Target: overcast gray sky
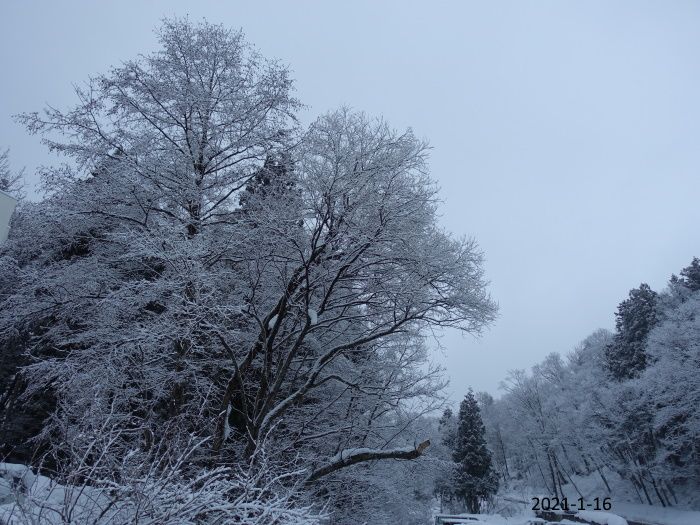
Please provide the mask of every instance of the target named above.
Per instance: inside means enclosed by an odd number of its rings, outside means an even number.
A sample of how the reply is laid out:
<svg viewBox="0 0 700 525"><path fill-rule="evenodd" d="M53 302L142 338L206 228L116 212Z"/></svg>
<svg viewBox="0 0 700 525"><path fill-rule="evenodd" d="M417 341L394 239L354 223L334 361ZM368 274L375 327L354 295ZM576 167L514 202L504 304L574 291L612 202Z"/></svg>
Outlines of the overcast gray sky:
<svg viewBox="0 0 700 525"><path fill-rule="evenodd" d="M382 1L112 2L4 2L0 7L0 148L10 147L13 166L26 166L30 175L38 164L53 162L35 137L30 137L9 118L14 113L41 109L45 103L64 108L74 102L71 85L156 47L152 30L163 16L184 15L242 29L263 54L291 65L299 99L311 106L304 119L344 104L383 117L398 128L410 127L433 144L431 170L442 189L444 226L453 232L475 237L484 251L491 292L500 305L500 319L478 340L447 333L438 360L447 366L456 399L470 386L496 394L508 368L528 368L552 351L566 353L596 327L613 327L615 307L642 280L659 289L700 251L700 2L665 1L439 2Z"/></svg>

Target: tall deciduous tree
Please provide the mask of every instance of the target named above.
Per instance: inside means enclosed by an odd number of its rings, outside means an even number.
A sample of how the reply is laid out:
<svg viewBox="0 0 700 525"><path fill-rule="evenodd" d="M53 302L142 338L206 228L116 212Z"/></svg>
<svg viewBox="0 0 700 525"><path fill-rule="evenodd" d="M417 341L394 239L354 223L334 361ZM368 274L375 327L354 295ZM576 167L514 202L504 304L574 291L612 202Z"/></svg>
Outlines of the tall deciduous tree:
<svg viewBox="0 0 700 525"><path fill-rule="evenodd" d="M317 489L321 478L341 475L380 459L417 459L430 442L412 431L414 421L442 404L440 370L429 366L424 334L437 327L454 327L473 334L494 318L496 308L486 292L481 255L473 239L455 239L437 226L437 191L427 171L427 145L410 131L396 132L384 122L344 109L322 116L303 133L295 127L294 111L298 107L286 69L255 54L240 34L207 24L166 21L160 33L162 50L96 78L78 92L80 103L69 111L50 110L20 117L31 131L47 133L47 145L73 158L78 169L62 167L44 174L51 196L18 222L23 243L9 242L3 254L18 276L0 308L0 336L23 333L34 363L23 368L29 396L55 391L57 407L41 434L59 458L90 446L100 429L111 428L108 458L93 475L110 479L118 459L137 449L144 454L175 453L194 436L203 438L189 465L192 470L254 462L266 448L275 452L275 460L282 470L298 472L307 490L340 502L343 490Z"/></svg>

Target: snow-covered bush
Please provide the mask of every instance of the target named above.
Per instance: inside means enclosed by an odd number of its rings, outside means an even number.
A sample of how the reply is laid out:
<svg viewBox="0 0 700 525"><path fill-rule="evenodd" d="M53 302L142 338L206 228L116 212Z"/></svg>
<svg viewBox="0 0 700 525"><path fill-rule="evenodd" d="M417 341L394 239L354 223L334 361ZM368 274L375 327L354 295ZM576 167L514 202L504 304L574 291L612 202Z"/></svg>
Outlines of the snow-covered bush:
<svg viewBox="0 0 700 525"><path fill-rule="evenodd" d="M110 472L99 463L110 456L109 441L100 440L65 467L67 472L56 479L34 474L31 469L23 465L0 463L0 518L13 525L29 525L74 523L101 525L113 524L172 525L200 524L287 525L312 525L320 523L322 513L298 502L299 495L288 481L300 473L277 474L262 451L244 468L219 467L199 469L193 473L189 462L204 443L193 440L176 455L145 456L137 451L125 455L117 469ZM87 461L97 456L97 461Z"/></svg>

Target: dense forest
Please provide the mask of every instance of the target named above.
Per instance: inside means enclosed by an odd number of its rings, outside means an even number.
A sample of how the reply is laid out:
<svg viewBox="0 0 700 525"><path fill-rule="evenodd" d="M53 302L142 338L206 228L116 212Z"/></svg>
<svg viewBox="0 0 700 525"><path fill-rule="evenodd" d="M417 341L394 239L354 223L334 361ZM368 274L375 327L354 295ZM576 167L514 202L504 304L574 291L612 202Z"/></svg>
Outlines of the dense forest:
<svg viewBox="0 0 700 525"><path fill-rule="evenodd" d="M66 161L41 170L43 198L29 199L7 152L0 155L0 189L18 200L8 239L0 245L0 523L335 525L372 523L426 525L436 512L506 513L508 504L539 494L555 498L600 496L664 507L700 507L700 260L696 258L659 292L642 283L617 308L614 331L598 330L565 355L552 354L531 369L507 371L500 397L468 390L457 408L447 396L444 371L432 362L433 337L445 328L476 335L496 320L498 308L488 293L482 252L474 239L458 238L440 227L438 189L428 170L428 143L377 118L340 107L303 126L298 117L302 109L287 67L261 56L240 32L205 22L166 18L158 32L159 50L122 63L76 88L76 105L21 114L15 118Z"/></svg>
<svg viewBox="0 0 700 525"><path fill-rule="evenodd" d="M565 357L555 353L533 367L531 373L520 370L511 371L503 382L504 395L497 400L485 393L480 396L482 413L486 423L488 441L495 465L503 484L512 487L532 487L552 497L588 496L579 484L596 480L597 496L610 495L617 501L634 501L652 505L697 507L700 503L700 290L700 259L695 259L677 275L672 275L665 289L657 293L644 283L629 292L629 297L620 303L615 316L615 331L598 330L587 337Z"/></svg>

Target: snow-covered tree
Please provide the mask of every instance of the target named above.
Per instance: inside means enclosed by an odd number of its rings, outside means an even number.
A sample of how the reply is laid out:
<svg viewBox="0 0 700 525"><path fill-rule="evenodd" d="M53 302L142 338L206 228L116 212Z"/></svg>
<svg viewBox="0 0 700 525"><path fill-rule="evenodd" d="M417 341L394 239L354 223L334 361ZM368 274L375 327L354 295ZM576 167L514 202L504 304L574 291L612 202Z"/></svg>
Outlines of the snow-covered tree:
<svg viewBox="0 0 700 525"><path fill-rule="evenodd" d="M455 478L453 484L455 493L464 499L469 512L476 513L480 511L482 501L495 494L498 488L498 481L497 476L492 466L491 452L487 447L485 436L486 432L481 416L479 405L473 393L470 389L461 403L458 416L456 437L454 442L453 459L456 463Z"/></svg>
<svg viewBox="0 0 700 525"><path fill-rule="evenodd" d="M637 375L647 366L647 358L644 348L647 335L657 321L657 294L647 284L643 283L639 287L630 291L629 298L621 302L616 313L616 332L614 340L607 350L607 366L613 377L618 380L628 379Z"/></svg>
<svg viewBox="0 0 700 525"><path fill-rule="evenodd" d="M601 330L590 335L563 360L554 353L533 367L531 373L512 371L504 383L506 393L498 400L484 399L482 412L487 429L487 439L498 460L498 451L506 451L497 466L503 476L507 464L506 482L513 487L524 484L549 494L585 494L584 488L578 485L577 476L588 476L599 481L601 492L622 491L626 496L648 504L673 505L680 503L697 505L700 465L698 450L698 403L700 387L695 379L697 369L698 291L691 288L694 263L681 272L682 278L672 278L667 289L657 294L645 286L633 291L618 311L616 334ZM636 351L617 355L620 375L610 374L611 350L629 344Z"/></svg>
<svg viewBox="0 0 700 525"><path fill-rule="evenodd" d="M193 435L204 442L190 458L188 475L203 468L232 467L257 457L264 442L280 472L298 472L307 493L340 502L342 491L328 491L319 482L386 459L417 459L430 442L412 422L443 405L440 369L430 366L424 337L434 328L453 327L474 334L494 318L495 307L485 290L481 255L474 240L451 238L436 223L437 191L427 172L427 146L409 131L395 132L385 123L345 109L329 113L301 133L293 119L297 105L286 69L257 55L238 33L216 26L169 19L160 31L160 51L122 65L78 90L79 105L66 111L50 110L20 117L31 131L43 133L49 147L72 158L78 168L60 167L43 174L49 198L23 212L16 225L23 242L9 240L1 256L15 277L0 309L0 338L20 336L32 361L21 369L26 398L52 392L57 405L40 434L58 463L68 442L77 449L88 447L97 428L115 428L109 454L117 459L135 451L176 454ZM106 461L105 474L119 465Z"/></svg>
<svg viewBox="0 0 700 525"><path fill-rule="evenodd" d="M455 510L455 501L456 495L454 489L454 479L455 467L452 457L457 431L457 422L454 416L452 409L448 407L444 410L442 415L437 422L437 426L439 437L433 447L433 452L436 456L437 460L437 471L433 489L435 496L439 501L441 511L450 510Z"/></svg>
<svg viewBox="0 0 700 525"><path fill-rule="evenodd" d="M694 257L690 265L681 270L679 282L687 288L694 292L700 290L700 258Z"/></svg>
<svg viewBox="0 0 700 525"><path fill-rule="evenodd" d="M700 294L697 290L686 302L667 314L667 318L649 334L648 351L655 364L641 377L641 386L646 403L653 407L653 433L658 442L658 454L654 459L658 472L671 484L683 486L700 486L700 381L698 377L700 366Z"/></svg>
<svg viewBox="0 0 700 525"><path fill-rule="evenodd" d="M280 143L278 139L288 128L296 102L289 96L290 84L284 69L255 55L239 34L208 24L193 25L179 21L166 21L160 34L162 51L126 64L78 89L79 105L66 113L53 109L21 117L31 130L51 133L48 146L75 159L80 170L61 167L45 173L46 188L52 196L17 222L23 240L7 247L18 268L15 294L7 298L11 304L25 294L34 299L2 316L8 330L27 335L30 350L39 358L37 374L48 381L30 385L40 394L57 389L61 395L61 414L78 422L84 417L85 395L101 383L95 396L116 396L125 415L138 411L144 423L143 439L154 444L163 434L164 422L179 417L183 433L209 423L208 416L182 408L187 403L201 401L188 388L205 395L212 382L190 381L204 367L211 366L217 355L202 356L195 341L203 336L195 316L198 292L225 264L215 267L206 256L221 257L231 240L222 227L234 215L233 196L257 169L259 159Z"/></svg>
<svg viewBox="0 0 700 525"><path fill-rule="evenodd" d="M13 172L10 166L9 155L9 148L0 153L0 190L4 191L20 201L24 196L24 169L13 173Z"/></svg>

